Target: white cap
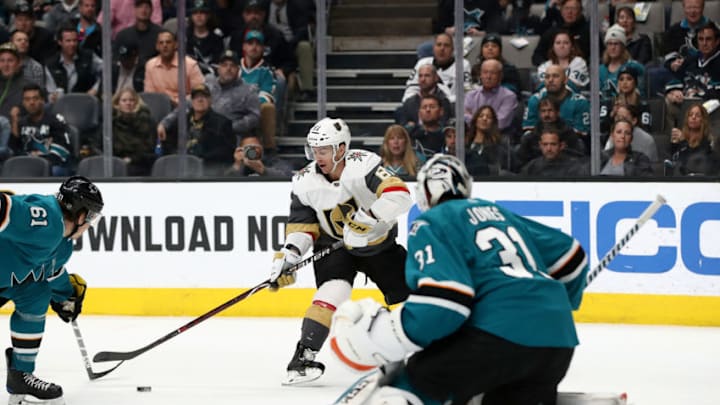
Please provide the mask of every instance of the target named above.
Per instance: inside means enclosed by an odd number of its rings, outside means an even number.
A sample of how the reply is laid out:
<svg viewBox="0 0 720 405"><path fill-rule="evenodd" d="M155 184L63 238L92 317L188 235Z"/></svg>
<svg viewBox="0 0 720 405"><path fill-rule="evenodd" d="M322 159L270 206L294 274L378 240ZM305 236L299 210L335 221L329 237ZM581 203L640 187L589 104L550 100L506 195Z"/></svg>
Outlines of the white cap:
<svg viewBox="0 0 720 405"><path fill-rule="evenodd" d="M625 31L619 24L615 24L608 28L604 38L604 42L606 45L608 41L613 40L621 42L625 46L627 42Z"/></svg>

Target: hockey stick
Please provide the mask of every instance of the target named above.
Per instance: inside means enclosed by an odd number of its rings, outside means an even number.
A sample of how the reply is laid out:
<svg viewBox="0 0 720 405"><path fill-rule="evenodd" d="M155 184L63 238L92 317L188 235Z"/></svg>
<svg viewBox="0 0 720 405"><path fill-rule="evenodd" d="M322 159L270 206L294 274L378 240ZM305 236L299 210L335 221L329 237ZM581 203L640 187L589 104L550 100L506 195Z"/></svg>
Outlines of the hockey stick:
<svg viewBox="0 0 720 405"><path fill-rule="evenodd" d="M136 350L128 352L113 352L107 351L99 352L93 357L93 362L124 361L132 359L169 340L202 322L230 307L261 290L270 286L270 279L268 279L220 305L151 343ZM303 267L324 257L334 251L340 249L343 245L343 241L336 241L330 246L292 266L288 271L294 272Z"/></svg>
<svg viewBox="0 0 720 405"><path fill-rule="evenodd" d="M595 268L590 271L587 276L587 285L589 285L598 275L617 255L620 251L638 231L660 208L660 207L666 203L666 199L661 195L657 195L655 201L649 206L643 212L631 229L608 251Z"/></svg>
<svg viewBox="0 0 720 405"><path fill-rule="evenodd" d="M92 370L91 364L84 342L83 338L76 320L72 320L71 323L78 345L83 361L88 376L91 381L102 377L111 372L121 365L122 361L113 367L105 371L97 373Z"/></svg>

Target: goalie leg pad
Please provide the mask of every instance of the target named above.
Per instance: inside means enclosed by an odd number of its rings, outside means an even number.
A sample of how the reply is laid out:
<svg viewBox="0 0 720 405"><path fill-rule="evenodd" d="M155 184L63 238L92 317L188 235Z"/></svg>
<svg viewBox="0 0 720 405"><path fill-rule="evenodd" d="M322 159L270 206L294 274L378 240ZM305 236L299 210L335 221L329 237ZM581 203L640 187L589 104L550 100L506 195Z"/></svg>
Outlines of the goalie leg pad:
<svg viewBox="0 0 720 405"><path fill-rule="evenodd" d="M338 308L334 317L334 323L331 340L331 349L338 359L350 368L357 371L367 371L377 366L391 362L403 360L407 355L421 349L406 336L403 330L400 318L402 307L391 312L372 299L367 298L356 302L349 301Z"/></svg>

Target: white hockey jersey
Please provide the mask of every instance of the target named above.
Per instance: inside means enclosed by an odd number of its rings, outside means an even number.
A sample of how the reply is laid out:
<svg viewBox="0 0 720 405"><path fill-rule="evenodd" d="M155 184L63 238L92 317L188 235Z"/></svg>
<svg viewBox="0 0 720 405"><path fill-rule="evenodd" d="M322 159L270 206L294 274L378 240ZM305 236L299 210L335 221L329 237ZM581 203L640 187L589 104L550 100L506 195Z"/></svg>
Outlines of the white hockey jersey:
<svg viewBox="0 0 720 405"><path fill-rule="evenodd" d="M379 221L387 224L383 233L375 238L371 238L367 248L353 249L354 254L368 254L380 250L387 244L393 243L396 232L397 216L408 211L412 203L407 185L399 178L391 174L382 167L381 159L377 154L362 150L349 150L345 159L345 167L339 180L331 182L322 173L314 161L295 174L292 181L292 199L289 220L286 229L286 235L296 232L309 233L315 242L328 237L337 240L343 240L344 220L359 208L372 212Z"/></svg>

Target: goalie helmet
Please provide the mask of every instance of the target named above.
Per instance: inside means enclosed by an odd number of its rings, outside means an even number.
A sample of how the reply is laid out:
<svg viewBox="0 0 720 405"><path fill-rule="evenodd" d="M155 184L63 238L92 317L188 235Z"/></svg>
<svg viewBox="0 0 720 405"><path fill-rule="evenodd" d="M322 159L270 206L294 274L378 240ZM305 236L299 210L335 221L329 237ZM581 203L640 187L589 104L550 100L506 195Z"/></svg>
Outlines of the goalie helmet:
<svg viewBox="0 0 720 405"><path fill-rule="evenodd" d="M421 211L425 211L439 204L443 198L469 198L472 190L472 179L462 162L453 155L441 154L437 154L432 157L422 166L417 175L416 192L416 197L418 205Z"/></svg>
<svg viewBox="0 0 720 405"><path fill-rule="evenodd" d="M307 142L305 146L306 157L310 160L314 160L313 147L333 146L333 160L339 148L339 145L344 143L346 146L345 153L346 155L350 145L351 135L348 125L342 119L329 117L321 120L314 125L307 134ZM344 154L338 161L338 162L345 158Z"/></svg>
<svg viewBox="0 0 720 405"><path fill-rule="evenodd" d="M64 211L70 214L71 218L77 218L80 213L86 212L86 222L94 223L100 217L104 204L100 191L90 180L82 176L72 176L67 179L61 184L59 192L57 194L57 199Z"/></svg>

